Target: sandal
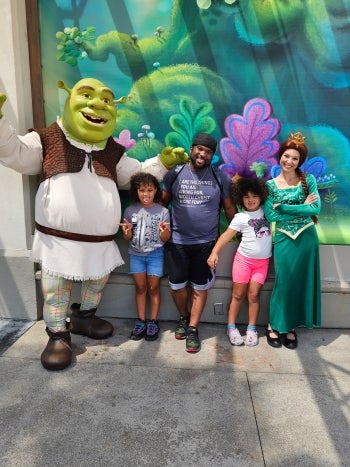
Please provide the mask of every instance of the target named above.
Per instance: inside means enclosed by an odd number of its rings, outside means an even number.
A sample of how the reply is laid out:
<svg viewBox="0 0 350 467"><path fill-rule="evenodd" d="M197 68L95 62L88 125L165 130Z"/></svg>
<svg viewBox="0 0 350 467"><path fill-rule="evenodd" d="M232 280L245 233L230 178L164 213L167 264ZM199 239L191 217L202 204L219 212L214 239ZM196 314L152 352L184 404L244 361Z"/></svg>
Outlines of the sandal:
<svg viewBox="0 0 350 467"><path fill-rule="evenodd" d="M242 345L244 342L242 337L238 329L237 328L231 329L232 328L228 329L227 330L227 335L231 345L238 346Z"/></svg>
<svg viewBox="0 0 350 467"><path fill-rule="evenodd" d="M275 348L278 348L282 346L282 342L278 331L271 329L266 329L266 333L267 341L269 345ZM271 333L275 333L278 337L271 337Z"/></svg>
<svg viewBox="0 0 350 467"><path fill-rule="evenodd" d="M258 339L258 332L255 330L248 329L246 333L246 338L245 342L246 346L254 346L258 345L259 340Z"/></svg>

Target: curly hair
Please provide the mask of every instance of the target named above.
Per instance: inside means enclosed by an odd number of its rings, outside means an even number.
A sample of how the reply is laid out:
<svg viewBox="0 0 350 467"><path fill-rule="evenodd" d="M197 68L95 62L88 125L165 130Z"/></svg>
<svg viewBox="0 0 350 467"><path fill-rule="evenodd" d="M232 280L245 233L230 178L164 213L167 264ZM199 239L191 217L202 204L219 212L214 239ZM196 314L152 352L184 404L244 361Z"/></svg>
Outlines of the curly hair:
<svg viewBox="0 0 350 467"><path fill-rule="evenodd" d="M139 200L137 191L141 185L153 185L157 190L155 195L154 202L159 203L161 195L160 189L160 185L156 177L149 173L143 172L138 172L131 177L130 182L130 188L129 193L130 197L133 202L138 202Z"/></svg>
<svg viewBox="0 0 350 467"><path fill-rule="evenodd" d="M256 195L260 198L262 204L266 201L269 192L265 181L261 178L240 178L236 181L231 181L231 187L230 192L232 200L235 204L243 208L244 208L243 200L243 196L247 195L248 191Z"/></svg>

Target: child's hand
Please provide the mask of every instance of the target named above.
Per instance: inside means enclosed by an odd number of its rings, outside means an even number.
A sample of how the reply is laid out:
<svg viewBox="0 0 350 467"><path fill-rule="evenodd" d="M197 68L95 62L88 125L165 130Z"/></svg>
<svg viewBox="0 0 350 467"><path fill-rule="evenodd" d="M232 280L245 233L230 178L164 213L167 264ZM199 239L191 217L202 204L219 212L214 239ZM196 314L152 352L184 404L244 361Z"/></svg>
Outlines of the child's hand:
<svg viewBox="0 0 350 467"><path fill-rule="evenodd" d="M207 261L207 262L211 269L215 269L218 263L218 256L217 254L212 252Z"/></svg>
<svg viewBox="0 0 350 467"><path fill-rule="evenodd" d="M121 228L122 226L122 231L124 238L128 239L131 238L132 234L132 223L129 222L125 219L123 219L123 223L120 223Z"/></svg>
<svg viewBox="0 0 350 467"><path fill-rule="evenodd" d="M162 221L159 223L159 227L160 233L164 232L165 230L169 230L169 228L168 228L170 224L169 222Z"/></svg>
<svg viewBox="0 0 350 467"><path fill-rule="evenodd" d="M159 229L160 237L163 242L167 242L170 238L171 237L171 233L169 227L170 223L165 221L161 221L159 224Z"/></svg>

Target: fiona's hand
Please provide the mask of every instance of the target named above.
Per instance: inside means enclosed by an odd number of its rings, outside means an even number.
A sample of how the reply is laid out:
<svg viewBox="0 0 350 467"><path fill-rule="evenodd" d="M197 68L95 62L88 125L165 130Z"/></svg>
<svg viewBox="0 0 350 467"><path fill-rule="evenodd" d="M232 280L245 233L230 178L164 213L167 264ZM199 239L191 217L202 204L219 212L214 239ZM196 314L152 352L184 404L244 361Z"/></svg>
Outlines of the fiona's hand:
<svg viewBox="0 0 350 467"><path fill-rule="evenodd" d="M310 193L307 197L304 202L304 204L312 204L317 201L318 197L317 194Z"/></svg>

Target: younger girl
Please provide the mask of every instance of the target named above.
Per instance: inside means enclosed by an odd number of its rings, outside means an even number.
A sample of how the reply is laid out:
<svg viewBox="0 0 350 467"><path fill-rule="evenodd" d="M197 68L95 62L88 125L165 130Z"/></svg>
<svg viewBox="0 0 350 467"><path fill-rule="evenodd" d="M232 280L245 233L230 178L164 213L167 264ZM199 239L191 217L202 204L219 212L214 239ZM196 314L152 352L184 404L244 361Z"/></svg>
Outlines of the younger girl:
<svg viewBox="0 0 350 467"><path fill-rule="evenodd" d="M160 279L163 274L163 244L169 239L171 234L169 229L170 221L168 209L159 204L160 193L158 180L152 175L142 172L134 175L131 179L130 197L135 203L126 208L122 228L123 238L129 241L130 267L130 272L133 276L136 289L136 304L138 319L131 334L131 339L138 340L145 336L145 340L154 340L158 338L159 329L158 316L160 305ZM150 320L146 320L146 305L147 293L150 300Z"/></svg>
<svg viewBox="0 0 350 467"><path fill-rule="evenodd" d="M263 179L255 179L241 178L236 182L232 182L231 191L232 200L240 210L234 217L226 231L220 236L207 261L210 267L214 269L218 263L218 254L229 241L239 232L241 233L241 240L233 261L232 271L233 289L228 314L227 336L232 345L243 345L243 339L235 324L243 300L247 296L249 306L248 310L249 318L245 343L249 346L254 346L258 344L258 334L256 328L259 310L260 291L266 279L270 257L272 253L272 244L270 226L264 215L262 206L268 195L268 189Z"/></svg>

